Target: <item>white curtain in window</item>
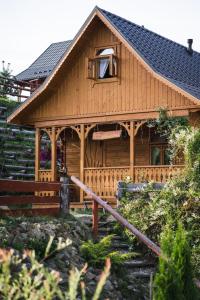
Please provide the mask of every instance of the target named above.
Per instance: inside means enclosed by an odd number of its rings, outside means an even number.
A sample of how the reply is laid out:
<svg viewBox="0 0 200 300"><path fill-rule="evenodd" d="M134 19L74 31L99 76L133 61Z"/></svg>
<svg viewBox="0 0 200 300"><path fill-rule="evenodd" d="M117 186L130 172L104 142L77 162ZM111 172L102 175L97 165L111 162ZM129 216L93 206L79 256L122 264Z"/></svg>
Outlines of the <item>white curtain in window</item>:
<svg viewBox="0 0 200 300"><path fill-rule="evenodd" d="M102 59L104 58L100 59L99 64L99 78L104 78L105 75L109 64L109 60L108 58Z"/></svg>

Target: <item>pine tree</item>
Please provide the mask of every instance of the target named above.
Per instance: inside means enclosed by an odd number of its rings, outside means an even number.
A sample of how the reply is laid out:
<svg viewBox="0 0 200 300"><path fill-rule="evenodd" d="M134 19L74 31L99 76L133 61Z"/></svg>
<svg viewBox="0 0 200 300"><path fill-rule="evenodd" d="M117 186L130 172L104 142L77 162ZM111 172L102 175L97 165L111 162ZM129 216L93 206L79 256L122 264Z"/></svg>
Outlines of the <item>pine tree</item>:
<svg viewBox="0 0 200 300"><path fill-rule="evenodd" d="M189 245L188 245L186 233L182 225L179 223L175 231L172 230L170 226L167 226L162 236L161 243L162 254L159 260L159 268L158 272L155 277L154 284L154 300L195 300L200 299L196 288L194 284L191 263L191 257Z"/></svg>
<svg viewBox="0 0 200 300"><path fill-rule="evenodd" d="M5 68L5 63L6 62L2 61L2 70L0 72L0 96L6 97L6 95L13 92L13 88L11 87L12 83L12 81L10 80L12 77L11 73L13 72L10 70L10 66L9 62ZM9 86L6 85L10 84L9 85Z"/></svg>

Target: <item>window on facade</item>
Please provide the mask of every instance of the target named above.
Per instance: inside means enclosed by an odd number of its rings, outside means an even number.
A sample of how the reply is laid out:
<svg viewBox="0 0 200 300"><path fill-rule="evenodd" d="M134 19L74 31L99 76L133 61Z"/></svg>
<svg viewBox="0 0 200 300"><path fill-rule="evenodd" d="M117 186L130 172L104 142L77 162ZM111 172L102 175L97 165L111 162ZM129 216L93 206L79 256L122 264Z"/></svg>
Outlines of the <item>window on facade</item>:
<svg viewBox="0 0 200 300"><path fill-rule="evenodd" d="M99 48L101 49L97 49L95 54L95 58L91 59L88 60L88 78L96 80L97 79L101 80L102 79L112 78L117 76L117 60L115 48Z"/></svg>
<svg viewBox="0 0 200 300"><path fill-rule="evenodd" d="M167 145L152 145L151 148L151 165L169 165L170 163L170 157L169 148L168 150Z"/></svg>

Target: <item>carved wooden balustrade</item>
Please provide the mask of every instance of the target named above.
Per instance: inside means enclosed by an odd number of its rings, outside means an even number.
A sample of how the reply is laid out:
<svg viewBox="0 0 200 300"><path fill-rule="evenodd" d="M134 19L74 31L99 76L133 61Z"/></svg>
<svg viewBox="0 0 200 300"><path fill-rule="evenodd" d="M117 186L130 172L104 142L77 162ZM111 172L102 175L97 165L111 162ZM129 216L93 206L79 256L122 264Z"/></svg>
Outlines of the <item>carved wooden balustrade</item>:
<svg viewBox="0 0 200 300"><path fill-rule="evenodd" d="M41 169L38 172L38 181L45 182L49 182L53 181L52 178L52 171L51 169L47 170ZM54 196L55 194L55 192L42 191L44 192L39 192L39 194L37 195L42 196Z"/></svg>
<svg viewBox="0 0 200 300"><path fill-rule="evenodd" d="M52 181L52 170L50 169L48 170L40 169L38 173L39 173L39 180L37 181L48 182Z"/></svg>
<svg viewBox="0 0 200 300"><path fill-rule="evenodd" d="M115 198L117 183L118 181L123 180L124 180L125 177L130 175L130 167L128 166L126 167L113 167L91 168L85 168L84 171L84 180L85 184L91 188L95 193L104 198Z"/></svg>
<svg viewBox="0 0 200 300"><path fill-rule="evenodd" d="M106 199L111 199L115 198L117 185L117 182L125 179L126 176L130 176L130 167L127 166L123 167L113 167L91 168L84 168L84 180L85 184L91 188L96 194ZM134 166L134 182L138 183L139 182L150 181L166 183L172 177L178 176L182 173L184 166L182 165L165 166Z"/></svg>
<svg viewBox="0 0 200 300"><path fill-rule="evenodd" d="M147 181L161 182L163 183L167 182L170 178L175 177L180 175L183 171L184 166L182 165L176 165L168 166L164 165L160 165L158 166L135 166L134 169L134 178L135 183L137 183Z"/></svg>

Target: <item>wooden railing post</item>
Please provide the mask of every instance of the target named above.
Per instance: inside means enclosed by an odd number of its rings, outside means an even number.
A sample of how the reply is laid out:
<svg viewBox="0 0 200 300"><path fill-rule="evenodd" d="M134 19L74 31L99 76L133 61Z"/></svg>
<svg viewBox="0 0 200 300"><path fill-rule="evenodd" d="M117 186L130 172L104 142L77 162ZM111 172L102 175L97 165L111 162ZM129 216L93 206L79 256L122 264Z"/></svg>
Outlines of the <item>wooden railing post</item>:
<svg viewBox="0 0 200 300"><path fill-rule="evenodd" d="M85 149L85 129L84 124L81 124L80 127L80 180L83 181L84 181L84 165ZM84 194L83 190L81 188L80 190L80 202L83 202Z"/></svg>
<svg viewBox="0 0 200 300"><path fill-rule="evenodd" d="M57 168L56 163L57 159L56 150L57 150L56 135L55 127L52 127L51 144L51 161L52 177L52 181L56 181L57 173Z"/></svg>
<svg viewBox="0 0 200 300"><path fill-rule="evenodd" d="M35 181L39 181L39 177L40 161L40 141L41 143L40 134L40 128L36 128L35 135Z"/></svg>
<svg viewBox="0 0 200 300"><path fill-rule="evenodd" d="M135 155L135 133L134 131L135 123L134 121L130 121L130 175L134 183L135 176L134 171Z"/></svg>
<svg viewBox="0 0 200 300"><path fill-rule="evenodd" d="M94 200L93 199L92 214L92 230L93 238L96 239L98 235L98 203Z"/></svg>

